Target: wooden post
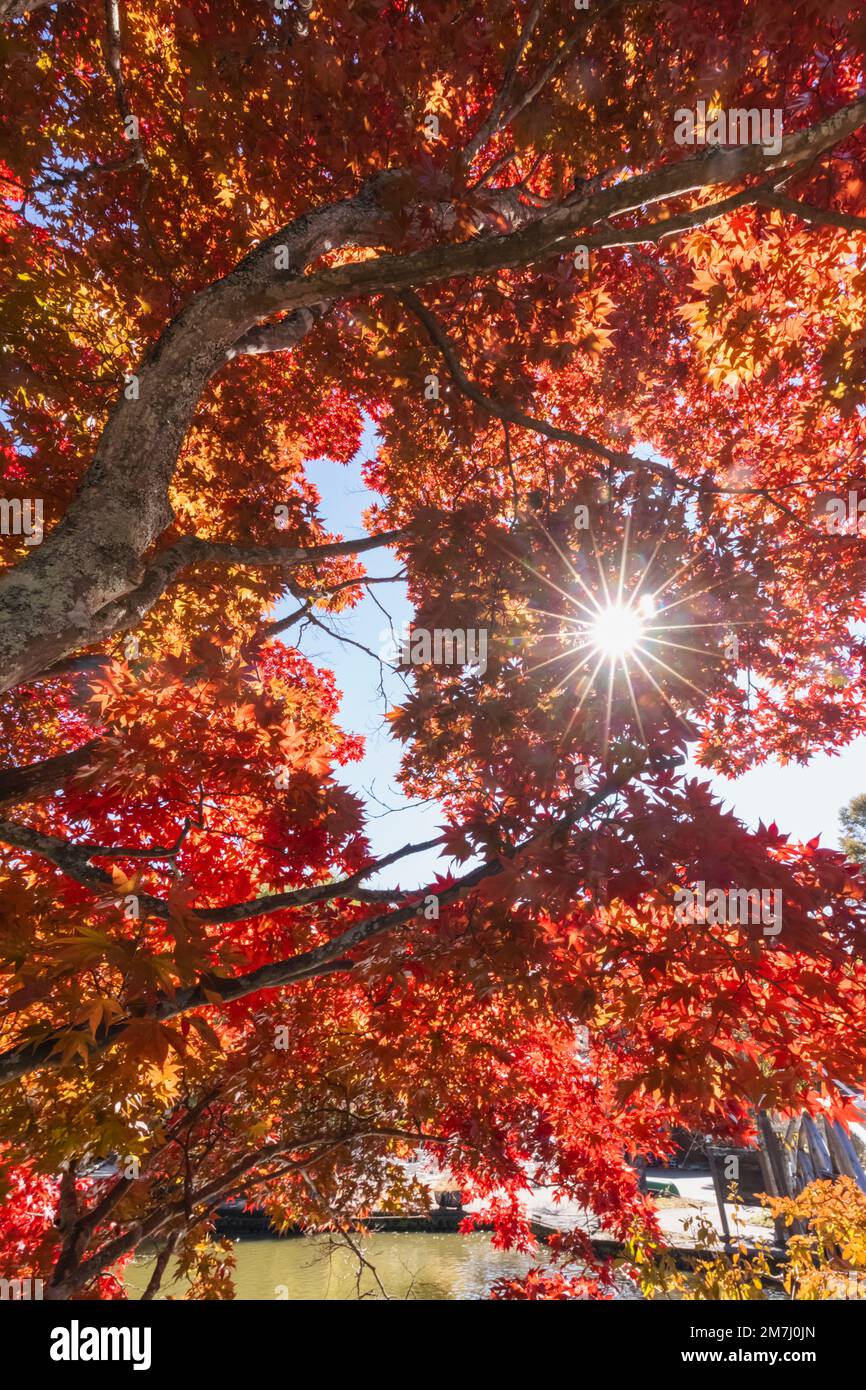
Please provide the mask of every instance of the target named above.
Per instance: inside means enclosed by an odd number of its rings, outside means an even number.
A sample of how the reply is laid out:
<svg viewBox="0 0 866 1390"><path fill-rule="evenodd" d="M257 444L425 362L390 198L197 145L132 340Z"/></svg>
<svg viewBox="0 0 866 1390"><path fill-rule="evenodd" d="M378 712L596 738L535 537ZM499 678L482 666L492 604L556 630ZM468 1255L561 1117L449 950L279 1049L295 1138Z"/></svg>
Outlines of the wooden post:
<svg viewBox="0 0 866 1390"><path fill-rule="evenodd" d="M799 1189L800 1183L798 1166L800 1142L802 1130L799 1117L795 1116L789 1122L781 1145L785 1166L788 1190L795 1194Z"/></svg>
<svg viewBox="0 0 866 1390"><path fill-rule="evenodd" d="M711 1175L720 1215L726 1252L731 1246L731 1239L725 1204L725 1186L724 1177L719 1171L721 1156L718 1150L710 1148L708 1153Z"/></svg>
<svg viewBox="0 0 866 1390"><path fill-rule="evenodd" d="M759 1146L758 1150L764 1182L770 1195L780 1197L792 1195L789 1191L777 1139L772 1127L769 1117L765 1111L759 1111L757 1115L757 1124L759 1136ZM774 1225L777 1245L784 1247L787 1243L789 1232L783 1219L776 1219Z"/></svg>
<svg viewBox="0 0 866 1390"><path fill-rule="evenodd" d="M862 1191L866 1192L866 1176L849 1136L837 1120L831 1124L824 1118L828 1140L840 1173L850 1177L855 1181Z"/></svg>
<svg viewBox="0 0 866 1390"><path fill-rule="evenodd" d="M806 1145L806 1133L805 1128L801 1128L797 1156L800 1181L798 1185L798 1191L815 1180L816 1175L814 1166L809 1152Z"/></svg>
<svg viewBox="0 0 866 1390"><path fill-rule="evenodd" d="M824 1179L833 1179L833 1163L827 1147L814 1120L808 1113L804 1112L802 1118L802 1125L805 1130L814 1169L817 1177Z"/></svg>

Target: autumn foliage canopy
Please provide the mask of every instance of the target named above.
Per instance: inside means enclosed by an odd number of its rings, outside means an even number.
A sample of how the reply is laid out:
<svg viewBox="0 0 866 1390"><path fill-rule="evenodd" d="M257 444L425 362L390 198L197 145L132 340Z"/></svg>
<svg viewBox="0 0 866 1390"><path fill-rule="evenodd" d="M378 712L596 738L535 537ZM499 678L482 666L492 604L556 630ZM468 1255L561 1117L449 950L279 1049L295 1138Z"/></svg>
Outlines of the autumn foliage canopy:
<svg viewBox="0 0 866 1390"><path fill-rule="evenodd" d="M857 868L817 841L797 845L775 823L748 830L684 766L687 758L732 776L765 760L841 751L864 727L866 550L856 525L823 525L823 500L865 488L866 16L858 0L446 0L187 0L0 0L0 241L3 261L2 474L0 869L0 1274L44 1278L47 1298L123 1297L122 1266L148 1243L180 1259L199 1298L231 1293L212 1222L229 1195L265 1205L276 1222L314 1227L413 1201L405 1160L420 1151L441 1160L505 1243L532 1244L521 1199L532 1182L583 1204L621 1241L653 1241L657 1218L638 1186L634 1158L667 1152L674 1125L748 1143L756 1109L848 1111L836 1084L863 1081L866 1028L866 923ZM350 627L366 579L404 573L419 628L486 632L486 670L416 664L392 720L406 796L433 800L439 876L420 883L407 848L399 889L377 887L364 803L340 779L364 741L342 721L336 680L295 645L305 616ZM353 459L366 421L377 428L364 542L330 533L308 461ZM780 145L677 143L675 111L698 104L781 112ZM675 893L695 883L781 892L783 927L679 919ZM578 632L587 612L641 596L653 623L640 659L585 658ZM605 1295L609 1276L578 1232L561 1243L579 1279L530 1276L521 1296ZM15 502L42 504L42 535L11 526Z"/></svg>

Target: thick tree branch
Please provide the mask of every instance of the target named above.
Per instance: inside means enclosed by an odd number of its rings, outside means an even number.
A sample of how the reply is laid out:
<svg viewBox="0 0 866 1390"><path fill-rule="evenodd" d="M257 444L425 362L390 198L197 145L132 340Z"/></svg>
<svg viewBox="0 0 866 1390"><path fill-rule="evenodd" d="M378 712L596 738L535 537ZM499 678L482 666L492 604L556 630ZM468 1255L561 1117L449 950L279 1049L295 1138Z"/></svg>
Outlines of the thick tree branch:
<svg viewBox="0 0 866 1390"><path fill-rule="evenodd" d="M0 804L17 803L50 793L63 785L70 777L86 768L94 762L94 755L100 746L100 740L94 739L76 750L51 757L36 763L0 771Z"/></svg>
<svg viewBox="0 0 866 1390"><path fill-rule="evenodd" d="M268 290L259 307L262 315L353 295L400 291L459 276L472 276L510 268L521 268L551 256L564 254L575 244L581 229L673 198L692 194L809 160L847 137L866 122L866 98L861 98L805 130L784 137L779 154L767 154L760 145L742 146L727 149L713 148L700 156L668 163L567 204L544 211L517 230L439 246L403 255L386 255L304 276ZM628 244L629 238L645 241L668 234L679 226L695 226L732 208L754 202L756 189L745 189L735 196L738 200L691 210L683 224L674 219L642 229L638 238L632 228L607 233L589 242L597 246Z"/></svg>
<svg viewBox="0 0 866 1390"><path fill-rule="evenodd" d="M168 1237L158 1255L147 1285L141 1296L141 1301L153 1300L158 1292L179 1238L179 1233L175 1232Z"/></svg>
<svg viewBox="0 0 866 1390"><path fill-rule="evenodd" d="M338 899L389 904L408 894L400 889L360 889L358 885L384 868L405 857L442 844L441 836L428 841L404 846L342 879L290 890L220 907L189 908L203 922L214 925L231 923L285 910ZM15 822L0 819L0 842L48 860L76 882L100 894L107 892L117 896L111 875L91 862L96 857L122 859L136 857L157 860L175 856L181 846L132 849L126 847L71 843ZM141 913L169 921L174 909L165 899L146 893L137 893Z"/></svg>
<svg viewBox="0 0 866 1390"><path fill-rule="evenodd" d="M303 339L317 321L323 316L326 306L322 303L299 309L274 323L262 325L249 331L229 348L226 354L226 362L241 356L251 356L291 350Z"/></svg>
<svg viewBox="0 0 866 1390"><path fill-rule="evenodd" d="M229 542L210 542L195 537L190 543L183 563L191 562L298 568L332 558L362 553L408 539L410 532L408 527L382 532L357 540L345 540L337 542L328 542L312 547L280 547L243 545Z"/></svg>
<svg viewBox="0 0 866 1390"><path fill-rule="evenodd" d="M759 196L758 201L765 205L796 216L808 223L816 225L833 227L866 234L866 218L829 209L818 208L811 204L792 199L776 191L765 191Z"/></svg>
<svg viewBox="0 0 866 1390"><path fill-rule="evenodd" d="M604 232L582 238L580 244L592 249L608 249L619 246L629 247L645 244L655 244L669 237L710 223L740 208L757 202L763 188L771 189L777 181L772 179L768 184L753 185L724 199L712 203L702 204L684 213L674 215L652 223L642 223L632 227L610 228ZM783 172L779 181L787 175Z"/></svg>
<svg viewBox="0 0 866 1390"><path fill-rule="evenodd" d="M107 605L86 621L86 641L89 645L138 626L169 585L183 570L196 563L296 569L340 556L363 553L406 538L410 532L404 527L357 540L324 543L310 547L249 545L227 542L213 542L197 537L183 537L157 554L139 578L139 583L120 600ZM54 636L43 634L31 642L30 653L40 652L37 671L50 672L69 648L68 632L64 631ZM76 645L83 645L84 631Z"/></svg>
<svg viewBox="0 0 866 1390"><path fill-rule="evenodd" d="M36 11L57 3L57 0L0 0L0 21L9 21L26 16Z"/></svg>
<svg viewBox="0 0 866 1390"><path fill-rule="evenodd" d="M528 207L516 230L345 264L317 273L303 273L314 260L337 247L382 245L389 223L378 194L401 174L393 170L370 181L356 197L308 213L260 244L223 279L196 295L165 331L138 369L138 399L119 398L102 434L93 464L61 523L27 558L0 578L0 668L4 690L116 629L135 602L129 597L142 582L142 558L171 521L168 491L178 453L204 387L239 342L264 321L352 296L404 291L441 280L527 266L564 253L592 226L657 203L720 185L730 185L814 158L847 137L866 121L866 97L838 110L810 128L784 137L777 155L755 145L712 150L700 157L672 162L542 212ZM626 244L636 236L632 229L604 233L603 245ZM673 218L640 237L671 234ZM144 602L153 603L161 572L155 571ZM755 198L755 191L742 190L743 201Z"/></svg>
<svg viewBox="0 0 866 1390"><path fill-rule="evenodd" d="M367 184L358 196L305 215L261 245L229 275L195 296L165 331L137 370L137 399L120 396L100 438L93 463L60 524L26 560L0 577L0 684L5 690L75 651L109 635L150 607L188 558L184 550L171 547L148 566L142 559L172 519L167 492L182 442L206 383L225 363L231 350L265 316L254 307L265 285L295 278L308 263L336 246L380 244L384 213L375 196L378 183Z"/></svg>

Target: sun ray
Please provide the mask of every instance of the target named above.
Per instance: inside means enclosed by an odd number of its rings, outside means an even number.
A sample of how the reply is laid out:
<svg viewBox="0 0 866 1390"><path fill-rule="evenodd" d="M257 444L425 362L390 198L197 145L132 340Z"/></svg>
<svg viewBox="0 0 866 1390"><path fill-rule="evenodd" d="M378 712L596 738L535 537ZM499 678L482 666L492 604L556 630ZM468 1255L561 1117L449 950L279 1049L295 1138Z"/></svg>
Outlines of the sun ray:
<svg viewBox="0 0 866 1390"><path fill-rule="evenodd" d="M594 535L590 527L589 533L602 587L604 594L606 605L609 609L612 605L606 578L599 554Z"/></svg>
<svg viewBox="0 0 866 1390"><path fill-rule="evenodd" d="M561 661L583 650L589 643L583 643L578 647L571 647L555 654L554 656L525 669L526 670L519 673L515 673L506 679L513 679L519 674L526 675L545 668L557 661ZM595 651L591 651L587 660L590 660Z"/></svg>
<svg viewBox="0 0 866 1390"><path fill-rule="evenodd" d="M609 673L607 699L605 721L603 738L604 758L604 767L608 766L609 741L612 710L613 692L615 669L615 663L609 662Z"/></svg>
<svg viewBox="0 0 866 1390"><path fill-rule="evenodd" d="M579 573L576 569L567 553L563 551L552 535L536 515L533 514L532 520L547 541L556 552L565 565L573 579L581 582Z"/></svg>
<svg viewBox="0 0 866 1390"><path fill-rule="evenodd" d="M693 559L689 558L682 563L664 582L657 590L653 591L653 598L656 599L668 589L693 563Z"/></svg>
<svg viewBox="0 0 866 1390"><path fill-rule="evenodd" d="M627 684L632 705L637 722L642 742L646 745L647 740L643 724L634 691L627 663L623 658L622 662L623 672Z"/></svg>
<svg viewBox="0 0 866 1390"><path fill-rule="evenodd" d="M592 674L586 679L587 683L583 693L576 707L573 711L565 730L560 741L560 746L564 746L570 732L578 716L594 686L596 678L605 658L601 656Z"/></svg>
<svg viewBox="0 0 866 1390"><path fill-rule="evenodd" d="M657 691L661 698L678 720L685 722L690 726L690 721L676 707L663 688L654 678L652 674L640 659L638 655L634 653L634 660L646 677Z"/></svg>
<svg viewBox="0 0 866 1390"><path fill-rule="evenodd" d="M616 603L621 606L622 604L622 598L628 555L628 549L632 515L630 510L626 516L623 541L622 554L619 572Z"/></svg>
<svg viewBox="0 0 866 1390"><path fill-rule="evenodd" d="M588 664L595 652L590 652L586 657L569 671L566 675L551 691L551 695L555 695L565 688L573 677Z"/></svg>
<svg viewBox="0 0 866 1390"><path fill-rule="evenodd" d="M640 651L642 655L653 661L658 665L664 669L676 679L679 680L697 692L704 699L708 699L708 692L704 690L670 666L659 657L652 653L646 651L641 647L635 647L635 652Z"/></svg>
<svg viewBox="0 0 866 1390"><path fill-rule="evenodd" d="M753 625L761 620L721 620L717 622L691 623L662 625L652 624L652 631L683 631L693 629L717 627L732 628L738 626Z"/></svg>
<svg viewBox="0 0 866 1390"><path fill-rule="evenodd" d="M524 558L521 562L525 568L545 583L568 602L592 614L593 610L588 607L551 580L527 561ZM598 608L597 602L591 592L587 591Z"/></svg>
<svg viewBox="0 0 866 1390"><path fill-rule="evenodd" d="M653 551L647 563L639 577L638 582L631 596L632 602L636 600L642 588L650 573L651 569L662 543L664 538L660 537L654 546Z"/></svg>
<svg viewBox="0 0 866 1390"><path fill-rule="evenodd" d="M649 630L640 638L644 642L653 642L660 645L694 653L703 656L709 660L720 661L727 660L722 654L710 652L705 649L699 648L684 644L667 641L663 639L651 636Z"/></svg>
<svg viewBox="0 0 866 1390"><path fill-rule="evenodd" d="M535 615L550 617L557 619L560 623L572 624L576 626L586 626L586 620L579 617L574 617L568 614L563 614L541 608L531 607L530 612ZM587 610L593 619L598 615L595 613Z"/></svg>
<svg viewBox="0 0 866 1390"><path fill-rule="evenodd" d="M675 601L671 603L661 605L658 609L658 613L668 612L686 602L696 599L730 582L728 579L721 579L715 583L707 586L705 588L685 594Z"/></svg>
<svg viewBox="0 0 866 1390"><path fill-rule="evenodd" d="M538 518L534 517L533 519L545 538L562 560L572 577L583 589L590 601L597 607L599 606L597 599L567 555L549 532L542 524Z"/></svg>

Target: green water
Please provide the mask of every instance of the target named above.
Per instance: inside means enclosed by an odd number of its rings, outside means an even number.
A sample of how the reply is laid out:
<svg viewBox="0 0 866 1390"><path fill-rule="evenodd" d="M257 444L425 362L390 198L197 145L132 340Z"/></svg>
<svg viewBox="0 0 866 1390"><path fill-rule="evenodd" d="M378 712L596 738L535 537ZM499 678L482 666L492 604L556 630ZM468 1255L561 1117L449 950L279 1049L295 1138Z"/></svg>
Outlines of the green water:
<svg viewBox="0 0 866 1390"><path fill-rule="evenodd" d="M365 1259L373 1266L386 1295L392 1299L445 1300L472 1300L486 1297L496 1279L522 1276L535 1262L530 1256L494 1250L488 1235L371 1233L356 1242ZM370 1270L362 1269L358 1286L358 1260L345 1249L334 1249L324 1237L287 1239L247 1239L236 1242L236 1296L243 1300L350 1300L362 1295L382 1300L383 1294ZM136 1299L146 1287L153 1261L128 1266L125 1278L129 1296ZM183 1287L165 1277L161 1293L182 1297Z"/></svg>

